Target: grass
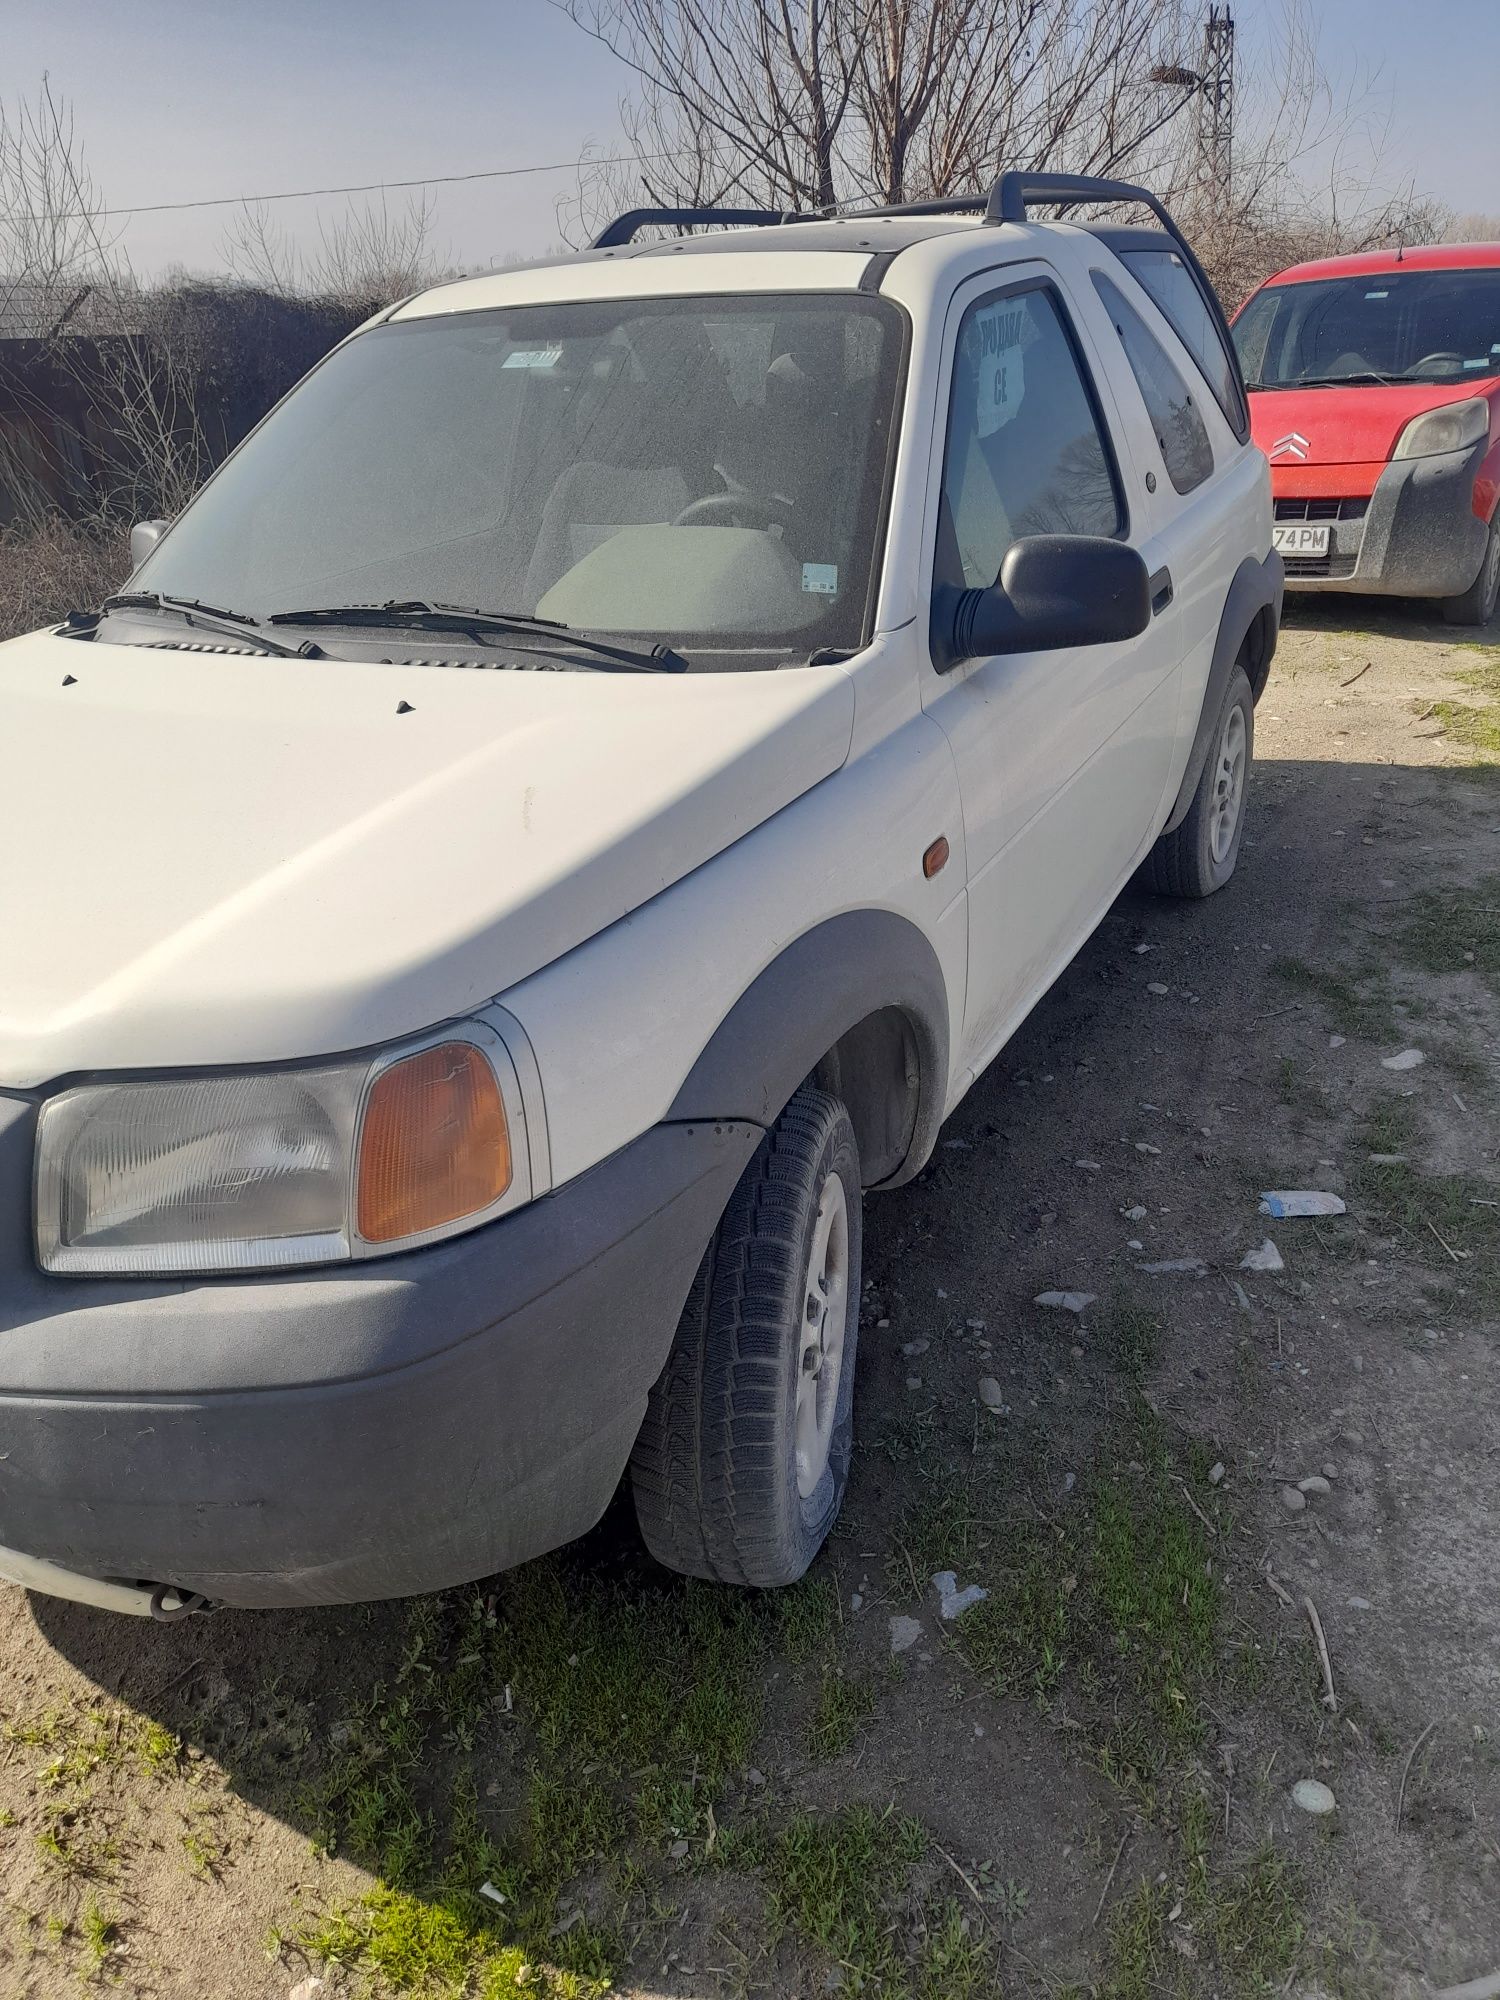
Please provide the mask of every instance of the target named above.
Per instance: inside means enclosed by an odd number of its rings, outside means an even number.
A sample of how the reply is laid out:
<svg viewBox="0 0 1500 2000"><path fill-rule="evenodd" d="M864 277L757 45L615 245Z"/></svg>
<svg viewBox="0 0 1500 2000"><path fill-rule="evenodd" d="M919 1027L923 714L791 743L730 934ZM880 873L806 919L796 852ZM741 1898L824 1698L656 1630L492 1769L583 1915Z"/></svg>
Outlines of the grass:
<svg viewBox="0 0 1500 2000"><path fill-rule="evenodd" d="M1142 1405L1134 1439L1142 1472L1112 1470L1096 1476L1081 1493L1066 1526L1021 1527L988 1599L963 1619L955 1641L963 1657L999 1694L1029 1697L1048 1709L1065 1694L1099 1769L1144 1803L1173 1758L1202 1740L1200 1696L1215 1666L1222 1597L1209 1538L1172 1479L1173 1462L1154 1420Z"/></svg>
<svg viewBox="0 0 1500 2000"><path fill-rule="evenodd" d="M479 2000L534 2000L541 1994L552 2000L582 2000L605 1990L602 1980L533 1963L523 1947L501 1944L473 1914L442 1899L428 1899L380 1886L350 1909L335 1913L301 1939L305 1948L329 1964L362 1968L399 1993L418 1991L479 1996Z"/></svg>
<svg viewBox="0 0 1500 2000"><path fill-rule="evenodd" d="M1473 666L1454 673L1453 678L1481 698L1479 704L1444 700L1432 705L1429 712L1442 720L1449 738L1472 751L1476 765L1489 765L1500 761L1500 648L1470 642L1461 649L1481 656Z"/></svg>
<svg viewBox="0 0 1500 2000"><path fill-rule="evenodd" d="M326 1917L299 1938L306 1949L345 1964L354 1959L395 1987L423 1980L437 1992L510 1992L521 1963L558 1993L593 1991L623 1960L620 1938L583 1921L559 1931L566 1891L584 1873L623 1885L615 1900L624 1915L639 1892L636 1855L684 1839L706 1853L725 1779L745 1767L760 1724L766 1658L778 1639L811 1656L838 1627L838 1598L830 1578L766 1601L700 1584L636 1579L628 1588L581 1574L565 1556L512 1573L492 1600L473 1593L418 1600L408 1610L404 1652L391 1684L378 1689L340 1729L341 1745L304 1800L324 1847L346 1853L382 1878L374 1895ZM524 1808L502 1832L485 1822L474 1774L513 1744L526 1749L517 1787ZM849 1682L820 1716L830 1755L851 1738L862 1722L861 1693ZM458 1769L445 1791L433 1774L456 1760ZM487 1880L505 1899L501 1906L478 1893Z"/></svg>
<svg viewBox="0 0 1500 2000"><path fill-rule="evenodd" d="M950 1897L924 1901L911 1878L928 1853L928 1837L918 1821L860 1805L827 1816L799 1812L770 1843L765 1865L770 1884L770 1914L773 1926L789 1929L837 1968L839 1991L878 1994L885 2000L998 2000L999 1990L992 1947L965 1910Z"/></svg>
<svg viewBox="0 0 1500 2000"><path fill-rule="evenodd" d="M1393 1039L1396 1031L1387 975L1380 966L1367 965L1355 972L1313 966L1297 956L1283 956L1272 962L1271 973L1291 989L1319 1002L1337 1032L1377 1044Z"/></svg>
<svg viewBox="0 0 1500 2000"><path fill-rule="evenodd" d="M96 1900L91 1897L85 1904L79 1922L80 1935L86 1970L89 1976L96 1977L102 1972L118 1941L118 1926L115 1920L106 1916Z"/></svg>
<svg viewBox="0 0 1500 2000"><path fill-rule="evenodd" d="M1129 1385L1125 1418L1096 1451L1095 1464L1059 1521L1028 1516L981 1533L980 1520L997 1521L979 1494L951 1491L929 1498L902 1537L905 1548L920 1552L920 1575L939 1557L986 1584L990 1595L962 1618L952 1637L956 1650L997 1696L1028 1699L1048 1711L1064 1700L1095 1765L1144 1804L1174 1758L1195 1747L1202 1735L1201 1696L1217 1666L1223 1605L1216 1550L1205 1525L1186 1503L1179 1480L1202 1486L1202 1454L1176 1451L1141 1391L1157 1359L1162 1327L1154 1312L1118 1296L1110 1308L1108 1343Z"/></svg>
<svg viewBox="0 0 1500 2000"><path fill-rule="evenodd" d="M809 1731L809 1747L815 1758L828 1759L841 1755L851 1746L873 1715L875 1708L875 1688L868 1676L846 1674L839 1666L831 1664L825 1666Z"/></svg>
<svg viewBox="0 0 1500 2000"><path fill-rule="evenodd" d="M1206 1990L1246 1996L1269 1993L1296 1963L1305 1938L1297 1887L1287 1860L1267 1846L1221 1876L1191 1875L1186 1893L1180 1896L1168 1884L1145 1880L1115 1905L1108 1922L1106 1963L1100 1978L1089 1990L1093 2000L1185 2000Z"/></svg>
<svg viewBox="0 0 1500 2000"><path fill-rule="evenodd" d="M1395 1238L1405 1254L1419 1263L1440 1268L1483 1307L1500 1305L1500 1206L1500 1185L1462 1174L1425 1174L1411 1161L1421 1136L1410 1101L1393 1096L1377 1101L1354 1136L1347 1174L1348 1185L1365 1226ZM1378 1164L1370 1155L1406 1155L1390 1164Z"/></svg>
<svg viewBox="0 0 1500 2000"><path fill-rule="evenodd" d="M1395 941L1404 958L1422 971L1439 976L1474 971L1494 987L1500 987L1500 875L1490 874L1471 887L1452 886L1411 898L1409 919L1396 933Z"/></svg>

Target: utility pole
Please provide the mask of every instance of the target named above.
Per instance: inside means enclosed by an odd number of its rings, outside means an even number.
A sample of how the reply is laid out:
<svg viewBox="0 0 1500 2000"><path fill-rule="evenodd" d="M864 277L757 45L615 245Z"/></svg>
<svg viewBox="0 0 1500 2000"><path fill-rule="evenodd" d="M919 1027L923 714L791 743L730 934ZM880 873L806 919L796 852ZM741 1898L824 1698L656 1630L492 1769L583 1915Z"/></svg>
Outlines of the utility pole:
<svg viewBox="0 0 1500 2000"><path fill-rule="evenodd" d="M1198 124L1195 169L1199 185L1215 209L1227 209L1231 203L1235 26L1227 0L1223 4L1210 4L1204 32L1199 71Z"/></svg>
<svg viewBox="0 0 1500 2000"><path fill-rule="evenodd" d="M1196 102L1196 127L1190 171L1193 190L1203 201L1210 213L1223 215L1230 209L1232 166L1235 26L1228 0L1211 0L1204 26L1199 67L1168 63L1151 70L1150 81L1189 93Z"/></svg>

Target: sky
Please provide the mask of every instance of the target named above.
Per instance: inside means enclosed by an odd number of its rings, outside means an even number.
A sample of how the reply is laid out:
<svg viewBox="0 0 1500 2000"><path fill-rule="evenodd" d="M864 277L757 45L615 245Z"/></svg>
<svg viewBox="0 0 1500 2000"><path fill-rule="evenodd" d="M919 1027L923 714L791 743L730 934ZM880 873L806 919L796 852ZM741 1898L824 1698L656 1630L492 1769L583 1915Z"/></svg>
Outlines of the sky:
<svg viewBox="0 0 1500 2000"><path fill-rule="evenodd" d="M5 97L34 92L44 73L71 108L91 173L112 207L553 164L554 171L431 189L437 251L465 269L544 250L558 239L554 204L574 183L571 163L587 144L609 151L618 143L617 100L630 79L619 63L543 0L133 0L3 0ZM1369 108L1389 120L1384 180L1408 179L1458 210L1500 210L1500 123L1493 106L1500 23L1493 0L1439 0L1423 12L1404 0L1313 0L1323 62L1336 77L1376 72ZM233 208L116 217L109 226L138 272L220 269ZM319 228L348 208L345 198L277 202L272 212L296 241L315 247ZM1245 46L1272 0L1235 0Z"/></svg>

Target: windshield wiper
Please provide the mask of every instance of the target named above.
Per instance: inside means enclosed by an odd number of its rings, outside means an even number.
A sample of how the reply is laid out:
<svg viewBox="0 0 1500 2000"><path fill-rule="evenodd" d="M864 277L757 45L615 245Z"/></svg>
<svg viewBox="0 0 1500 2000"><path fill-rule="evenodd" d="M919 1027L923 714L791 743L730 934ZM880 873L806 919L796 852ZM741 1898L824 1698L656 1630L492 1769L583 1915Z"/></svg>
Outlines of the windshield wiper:
<svg viewBox="0 0 1500 2000"><path fill-rule="evenodd" d="M1397 379L1372 370L1363 370L1334 376L1308 377L1299 378L1278 386L1293 389L1316 387L1362 386L1376 385L1389 386Z"/></svg>
<svg viewBox="0 0 1500 2000"><path fill-rule="evenodd" d="M248 638L252 632L254 646L276 655L296 658L298 650L266 635L259 628L258 621L248 614L204 604L201 600L185 598L149 591L127 591L103 599L97 614L82 614L97 620L108 612L135 610L162 611L180 617L190 625L235 639Z"/></svg>
<svg viewBox="0 0 1500 2000"><path fill-rule="evenodd" d="M564 623L524 613L484 610L425 600L393 600L380 605L354 605L321 607L273 613L268 624L403 627L435 631L520 633L548 641L548 650L579 649L615 663L620 670L686 672L688 661L663 644L647 650L624 647Z"/></svg>

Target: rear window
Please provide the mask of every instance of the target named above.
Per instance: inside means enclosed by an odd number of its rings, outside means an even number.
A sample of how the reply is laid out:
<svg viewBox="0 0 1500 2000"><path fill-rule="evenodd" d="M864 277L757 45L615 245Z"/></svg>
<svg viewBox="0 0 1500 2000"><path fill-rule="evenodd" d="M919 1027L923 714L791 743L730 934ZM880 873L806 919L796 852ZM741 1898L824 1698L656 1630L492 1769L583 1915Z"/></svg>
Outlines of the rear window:
<svg viewBox="0 0 1500 2000"><path fill-rule="evenodd" d="M1500 268L1476 270L1411 271L1316 280L1262 288L1236 318L1233 333L1247 377L1253 387L1272 388L1401 382L1436 384L1500 376Z"/></svg>
<svg viewBox="0 0 1500 2000"><path fill-rule="evenodd" d="M1180 496L1190 493L1212 473L1214 462L1209 436L1185 380L1163 348L1118 289L1103 273L1095 272L1093 281L1120 337L1125 354L1140 389L1171 482Z"/></svg>
<svg viewBox="0 0 1500 2000"><path fill-rule="evenodd" d="M1248 420L1234 360L1217 317L1192 271L1174 250L1150 248L1122 250L1122 261L1152 299L1192 355L1231 427L1242 437L1248 433Z"/></svg>

